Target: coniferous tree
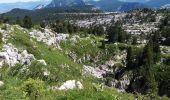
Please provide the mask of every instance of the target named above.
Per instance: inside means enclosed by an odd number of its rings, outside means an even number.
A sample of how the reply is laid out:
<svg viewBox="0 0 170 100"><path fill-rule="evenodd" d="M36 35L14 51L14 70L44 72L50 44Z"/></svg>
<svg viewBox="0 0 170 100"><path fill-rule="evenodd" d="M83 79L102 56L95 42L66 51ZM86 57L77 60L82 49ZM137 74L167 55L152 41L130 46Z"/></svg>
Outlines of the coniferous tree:
<svg viewBox="0 0 170 100"><path fill-rule="evenodd" d="M146 93L153 94L151 93L156 93L157 89L157 85L155 79L155 74L153 68L154 70L154 66L153 51L153 44L152 46L151 42L149 42L144 49L143 56L143 60L144 64L143 67L145 68L142 68L142 74L145 80L145 84L147 88L147 89Z"/></svg>
<svg viewBox="0 0 170 100"><path fill-rule="evenodd" d="M8 17L4 17L3 22L4 23L9 23L9 18Z"/></svg>
<svg viewBox="0 0 170 100"><path fill-rule="evenodd" d="M73 26L69 23L68 22L67 29L69 33L73 33L74 31Z"/></svg>
<svg viewBox="0 0 170 100"><path fill-rule="evenodd" d="M23 20L23 26L24 28L28 28L29 29L33 26L31 17L27 16L25 16Z"/></svg>
<svg viewBox="0 0 170 100"><path fill-rule="evenodd" d="M41 22L40 25L40 27L45 28L46 26L45 22Z"/></svg>
<svg viewBox="0 0 170 100"><path fill-rule="evenodd" d="M113 43L117 42L118 40L118 28L115 26L110 26L107 30L107 36L108 42Z"/></svg>
<svg viewBox="0 0 170 100"><path fill-rule="evenodd" d="M118 40L118 42L124 43L126 39L126 32L120 27L119 27Z"/></svg>
<svg viewBox="0 0 170 100"><path fill-rule="evenodd" d="M133 68L133 54L134 56L133 52L132 47L129 47L127 50L127 55L126 59L127 65L125 66L129 69Z"/></svg>
<svg viewBox="0 0 170 100"><path fill-rule="evenodd" d="M133 37L132 41L132 45L136 45L137 43L137 37L135 37L137 36Z"/></svg>
<svg viewBox="0 0 170 100"><path fill-rule="evenodd" d="M155 35L153 35L151 40L150 41L153 45L153 57L154 63L158 62L160 60L161 56L160 44L159 41L160 35L157 31L157 33L152 33Z"/></svg>
<svg viewBox="0 0 170 100"><path fill-rule="evenodd" d="M118 25L113 25L115 26L110 26L107 30L107 36L108 42L113 42L111 43L119 42L124 43L126 40L126 33L122 28L122 27Z"/></svg>
<svg viewBox="0 0 170 100"><path fill-rule="evenodd" d="M20 17L17 17L16 20L16 24L21 26L22 24L21 25L21 21Z"/></svg>

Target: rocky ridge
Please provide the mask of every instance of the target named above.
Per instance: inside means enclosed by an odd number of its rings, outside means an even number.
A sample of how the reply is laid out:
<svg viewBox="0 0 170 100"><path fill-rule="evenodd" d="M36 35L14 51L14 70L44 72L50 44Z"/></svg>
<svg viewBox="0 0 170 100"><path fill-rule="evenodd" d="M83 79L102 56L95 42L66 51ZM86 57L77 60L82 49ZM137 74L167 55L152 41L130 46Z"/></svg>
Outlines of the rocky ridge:
<svg viewBox="0 0 170 100"><path fill-rule="evenodd" d="M39 30L34 30L31 32L29 32L30 37L34 38L38 41L40 42L41 41L45 43L50 46L53 46L61 50L61 49L60 45L59 45L62 40L67 40L65 39L69 37L69 34L65 34L61 33L59 34L55 33L48 29L44 29L44 32L38 31Z"/></svg>

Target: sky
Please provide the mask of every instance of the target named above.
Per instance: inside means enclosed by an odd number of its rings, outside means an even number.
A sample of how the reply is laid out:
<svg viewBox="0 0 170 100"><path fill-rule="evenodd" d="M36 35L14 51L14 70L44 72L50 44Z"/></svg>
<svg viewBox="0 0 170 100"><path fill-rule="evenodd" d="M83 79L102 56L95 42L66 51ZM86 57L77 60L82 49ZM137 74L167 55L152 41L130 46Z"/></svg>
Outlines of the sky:
<svg viewBox="0 0 170 100"><path fill-rule="evenodd" d="M0 3L11 3L20 2L24 2L35 1L39 1L37 0L0 0ZM142 1L140 0L119 0L122 1L127 1L131 2L138 1ZM38 0L41 1L50 1L48 0ZM144 1L149 1L147 0L141 0Z"/></svg>
<svg viewBox="0 0 170 100"><path fill-rule="evenodd" d="M0 3L11 3L20 2L24 2L35 1L39 1L37 0L0 0ZM46 0L38 0L41 1L48 1Z"/></svg>

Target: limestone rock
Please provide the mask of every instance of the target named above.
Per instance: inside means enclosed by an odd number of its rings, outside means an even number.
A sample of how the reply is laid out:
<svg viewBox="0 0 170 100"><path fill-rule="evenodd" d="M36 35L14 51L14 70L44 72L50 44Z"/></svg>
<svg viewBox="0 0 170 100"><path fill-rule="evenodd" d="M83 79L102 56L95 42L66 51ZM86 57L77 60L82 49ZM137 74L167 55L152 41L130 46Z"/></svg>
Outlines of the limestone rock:
<svg viewBox="0 0 170 100"><path fill-rule="evenodd" d="M107 80L106 83L107 86L114 87L118 89L120 90L118 91L124 92L125 90L125 88L126 90L130 83L130 80L127 75L125 75L119 80L117 80L113 78Z"/></svg>
<svg viewBox="0 0 170 100"><path fill-rule="evenodd" d="M61 49L61 47L59 45L61 41L66 40L67 37L69 37L69 34L65 34L61 33L60 34L54 33L49 29L44 29L44 32L39 31L37 30L33 30L33 31L29 33L30 37L37 39L37 41L41 41L45 43L50 46L52 45L59 49Z"/></svg>
<svg viewBox="0 0 170 100"><path fill-rule="evenodd" d="M42 59L43 60L36 60L45 66L47 66L47 65L46 61Z"/></svg>
<svg viewBox="0 0 170 100"><path fill-rule="evenodd" d="M80 81L73 80L69 80L67 81L62 85L59 87L54 87L54 89L61 90L68 90L79 89L83 89L83 86Z"/></svg>
<svg viewBox="0 0 170 100"><path fill-rule="evenodd" d="M7 43L9 44L5 44L3 47L2 52L0 52L0 66L4 66L2 65L7 64L10 66L14 66L19 63L21 64L28 65L32 62L31 61L35 60L35 59L34 55L30 54L25 50L24 50L20 53L18 49L14 47L11 43Z"/></svg>
<svg viewBox="0 0 170 100"><path fill-rule="evenodd" d="M98 68L92 68L94 67L84 65L83 68L83 74L90 75L91 75L98 78L103 78L103 75L107 73L105 72L107 71L101 70Z"/></svg>
<svg viewBox="0 0 170 100"><path fill-rule="evenodd" d="M0 87L4 85L4 82L2 81L0 81Z"/></svg>

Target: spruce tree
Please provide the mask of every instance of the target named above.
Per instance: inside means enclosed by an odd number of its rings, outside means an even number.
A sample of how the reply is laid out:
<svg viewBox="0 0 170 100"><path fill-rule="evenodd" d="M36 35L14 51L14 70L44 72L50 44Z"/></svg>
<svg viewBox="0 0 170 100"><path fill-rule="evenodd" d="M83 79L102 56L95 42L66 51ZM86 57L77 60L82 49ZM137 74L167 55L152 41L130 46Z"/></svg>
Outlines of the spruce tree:
<svg viewBox="0 0 170 100"><path fill-rule="evenodd" d="M17 17L16 20L16 24L21 26L22 24L21 25L21 21L20 17Z"/></svg>
<svg viewBox="0 0 170 100"><path fill-rule="evenodd" d="M31 17L27 16L25 16L23 20L23 26L24 28L28 28L29 29L33 26Z"/></svg>
<svg viewBox="0 0 170 100"><path fill-rule="evenodd" d="M41 22L40 25L41 28L45 28L46 26L45 22Z"/></svg>
<svg viewBox="0 0 170 100"><path fill-rule="evenodd" d="M114 26L110 26L107 30L107 36L108 42L113 43L117 42L118 40L118 27Z"/></svg>
<svg viewBox="0 0 170 100"><path fill-rule="evenodd" d="M126 36L127 36L126 32L122 29L121 24L117 23L118 24L113 25L109 27L108 26L106 33L107 31L107 36L108 42L113 43L117 42L124 43L126 40Z"/></svg>
<svg viewBox="0 0 170 100"><path fill-rule="evenodd" d="M126 65L127 69L132 69L133 67L133 54L134 56L133 52L132 47L129 47L127 50L127 55L126 60L127 64Z"/></svg>
<svg viewBox="0 0 170 100"><path fill-rule="evenodd" d="M69 33L73 33L74 31L73 26L69 23L68 22L67 29Z"/></svg>
<svg viewBox="0 0 170 100"><path fill-rule="evenodd" d="M153 54L154 52L153 57L154 63L158 62L160 60L161 56L160 44L159 41L160 35L157 31L156 33L153 33L152 40L151 38L150 43L154 44L153 45Z"/></svg>
<svg viewBox="0 0 170 100"><path fill-rule="evenodd" d="M146 79L145 81L147 82L145 83L147 87L147 89L146 93L147 93L151 94L156 93L157 87L157 85L155 79L154 66L153 51L153 44L152 46L151 42L150 42L145 46L143 54L143 58L144 62L143 60L144 64L143 66L144 68L142 69L143 71L142 70L143 74L142 72L144 79Z"/></svg>

